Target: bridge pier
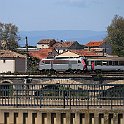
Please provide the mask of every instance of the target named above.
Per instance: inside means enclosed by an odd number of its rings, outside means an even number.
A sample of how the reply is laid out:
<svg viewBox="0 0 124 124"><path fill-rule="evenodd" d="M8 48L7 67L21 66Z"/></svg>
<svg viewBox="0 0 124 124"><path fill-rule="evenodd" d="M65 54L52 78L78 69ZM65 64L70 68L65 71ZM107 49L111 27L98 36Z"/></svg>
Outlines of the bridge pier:
<svg viewBox="0 0 124 124"><path fill-rule="evenodd" d="M4 124L4 113L1 109L0 112L0 124Z"/></svg>
<svg viewBox="0 0 124 124"><path fill-rule="evenodd" d="M61 113L56 113L56 120L57 124L61 124Z"/></svg>
<svg viewBox="0 0 124 124"><path fill-rule="evenodd" d="M124 124L124 109L109 110L99 109L70 109L49 109L25 108L26 109L16 108L12 108L8 109L2 108L0 110L0 124Z"/></svg>

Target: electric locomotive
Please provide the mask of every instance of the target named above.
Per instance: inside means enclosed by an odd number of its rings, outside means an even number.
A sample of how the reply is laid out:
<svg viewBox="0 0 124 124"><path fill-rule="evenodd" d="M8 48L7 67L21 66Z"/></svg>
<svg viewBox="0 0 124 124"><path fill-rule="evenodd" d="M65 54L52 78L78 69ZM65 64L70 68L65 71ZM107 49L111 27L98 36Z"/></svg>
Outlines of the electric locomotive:
<svg viewBox="0 0 124 124"><path fill-rule="evenodd" d="M87 59L80 57L82 58L63 58L59 59L55 58L51 59L42 59L39 64L39 70L46 73L49 72L55 73L56 72L62 72L66 73L64 72L73 73L79 73L85 71L87 69L86 60Z"/></svg>

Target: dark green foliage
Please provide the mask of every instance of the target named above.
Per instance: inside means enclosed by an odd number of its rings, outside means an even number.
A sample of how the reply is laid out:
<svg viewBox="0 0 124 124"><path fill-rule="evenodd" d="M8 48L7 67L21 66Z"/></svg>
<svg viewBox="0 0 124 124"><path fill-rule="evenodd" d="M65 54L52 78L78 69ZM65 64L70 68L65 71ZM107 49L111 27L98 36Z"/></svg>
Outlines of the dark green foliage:
<svg viewBox="0 0 124 124"><path fill-rule="evenodd" d="M28 61L27 65L29 73L30 72L34 72L38 71L38 65L40 60L34 57L28 56Z"/></svg>
<svg viewBox="0 0 124 124"><path fill-rule="evenodd" d="M20 39L18 35L17 36L18 32L18 27L13 24L9 23L10 24L6 24L0 23L0 34L1 48L3 49L7 49L11 50L16 51L16 49L18 46L18 40Z"/></svg>
<svg viewBox="0 0 124 124"><path fill-rule="evenodd" d="M122 85L117 85L115 86L103 91L102 92L99 96L102 98L100 99L117 99L115 100L119 99L123 99L124 97L124 86Z"/></svg>
<svg viewBox="0 0 124 124"><path fill-rule="evenodd" d="M108 35L105 40L109 42L112 46L113 54L120 56L124 56L124 18L120 16L116 15L115 16L112 21L111 23L107 28Z"/></svg>

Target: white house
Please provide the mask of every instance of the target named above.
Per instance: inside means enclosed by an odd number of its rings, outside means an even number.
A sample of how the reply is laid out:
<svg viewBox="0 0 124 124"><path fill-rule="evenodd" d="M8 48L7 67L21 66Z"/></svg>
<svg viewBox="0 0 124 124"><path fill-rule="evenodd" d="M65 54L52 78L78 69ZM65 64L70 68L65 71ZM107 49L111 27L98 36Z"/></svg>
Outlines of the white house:
<svg viewBox="0 0 124 124"><path fill-rule="evenodd" d="M40 40L37 44L37 48L41 48L39 49L45 48L49 48L53 46L54 43L55 45L56 41L55 39L44 39Z"/></svg>
<svg viewBox="0 0 124 124"><path fill-rule="evenodd" d="M25 72L27 67L26 61L26 59L27 61L26 56L20 54L15 52L9 51L11 50L0 50L0 73L2 73L6 72L4 73L9 72L13 73L16 72Z"/></svg>

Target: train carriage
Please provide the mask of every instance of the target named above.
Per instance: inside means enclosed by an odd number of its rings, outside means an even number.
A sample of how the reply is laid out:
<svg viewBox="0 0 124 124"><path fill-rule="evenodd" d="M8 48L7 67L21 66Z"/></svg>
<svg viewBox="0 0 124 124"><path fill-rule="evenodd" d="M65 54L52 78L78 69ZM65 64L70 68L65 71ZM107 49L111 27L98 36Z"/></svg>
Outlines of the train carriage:
<svg viewBox="0 0 124 124"><path fill-rule="evenodd" d="M98 71L96 70L103 71L124 71L124 57L100 57L102 58L98 57L100 58L95 58L87 59L87 69L89 70L93 70Z"/></svg>

